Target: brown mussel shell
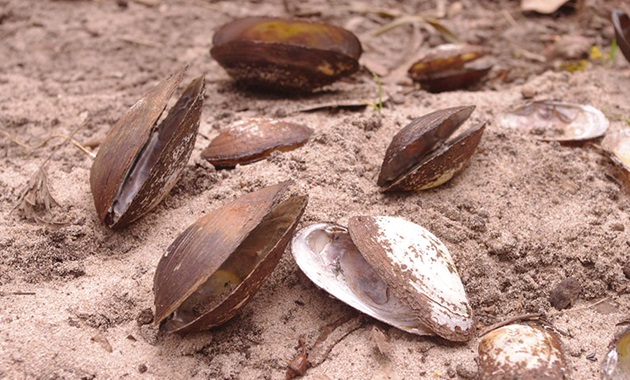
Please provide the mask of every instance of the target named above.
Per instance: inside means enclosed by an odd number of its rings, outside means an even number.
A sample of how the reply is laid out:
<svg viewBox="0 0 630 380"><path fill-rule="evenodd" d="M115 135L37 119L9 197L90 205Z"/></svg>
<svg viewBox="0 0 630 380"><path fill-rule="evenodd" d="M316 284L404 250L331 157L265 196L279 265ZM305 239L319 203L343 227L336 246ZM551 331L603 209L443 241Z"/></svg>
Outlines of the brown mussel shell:
<svg viewBox="0 0 630 380"><path fill-rule="evenodd" d="M247 194L211 212L199 219L178 236L158 263L154 280L155 304L155 320L168 333L176 332L180 333L208 329L229 320L249 301L278 263L289 241L306 206L307 196L292 196L282 202L282 197L292 182L288 181Z"/></svg>
<svg viewBox="0 0 630 380"><path fill-rule="evenodd" d="M332 83L342 77L356 72L359 68L358 60L362 52L362 47L357 37L345 29L331 25L297 20L288 20L276 18L250 17L236 20L221 27L214 35L211 56L239 83L245 86L292 92L307 92Z"/></svg>
<svg viewBox="0 0 630 380"><path fill-rule="evenodd" d="M179 175L184 168L193 150L203 103L204 77L197 78L191 83L160 125L155 125L166 106L168 101L182 80L186 69L183 68L159 84L147 93L116 123L103 142L93 163L90 175L90 185L99 219L110 228L124 227L136 220L157 206L175 184Z"/></svg>
<svg viewBox="0 0 630 380"><path fill-rule="evenodd" d="M299 124L266 118L255 118L240 121L223 130L201 153L201 157L207 160L217 168L228 168L261 160L267 157L275 150L284 151L289 151L304 145L312 134L314 130Z"/></svg>
<svg viewBox="0 0 630 380"><path fill-rule="evenodd" d="M630 16L621 10L612 10L612 20L616 38L619 47L628 62L630 62Z"/></svg>
<svg viewBox="0 0 630 380"><path fill-rule="evenodd" d="M413 121L395 135L386 152L377 183L385 191L400 191L429 189L441 185L449 180L462 169L474 152L480 141L485 127L484 123L479 124L449 140L450 136L468 119L475 106L461 106L432 112Z"/></svg>
<svg viewBox="0 0 630 380"><path fill-rule="evenodd" d="M408 74L412 80L421 84L422 88L430 92L439 92L450 91L468 87L477 82L486 75L492 67L491 65L478 65L469 63L487 55L488 51L482 47L471 45L455 45L450 44L439 46L431 51L424 57L412 65L408 71Z"/></svg>
<svg viewBox="0 0 630 380"><path fill-rule="evenodd" d="M488 333L480 340L478 348L480 378L498 380L562 380L569 379L567 361L559 337L552 330L539 326L532 326L520 324L513 324L498 328Z"/></svg>

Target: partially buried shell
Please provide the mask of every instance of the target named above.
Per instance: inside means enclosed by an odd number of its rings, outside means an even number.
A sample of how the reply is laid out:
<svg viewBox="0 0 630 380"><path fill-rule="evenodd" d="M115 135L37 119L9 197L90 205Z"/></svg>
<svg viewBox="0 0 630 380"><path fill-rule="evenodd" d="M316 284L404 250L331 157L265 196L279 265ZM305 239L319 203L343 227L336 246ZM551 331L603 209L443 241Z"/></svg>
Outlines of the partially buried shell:
<svg viewBox="0 0 630 380"><path fill-rule="evenodd" d="M617 43L621 50L627 61L630 62L630 16L621 10L612 10L612 20L616 38Z"/></svg>
<svg viewBox="0 0 630 380"><path fill-rule="evenodd" d="M461 133L454 135L455 131L468 119L475 106L463 106L439 110L423 116L413 121L398 132L392 140L386 152L377 182L379 186L383 187L383 191L418 190L428 189L442 185L448 181L463 168L474 152L480 141L485 128L485 123L478 124Z"/></svg>
<svg viewBox="0 0 630 380"><path fill-rule="evenodd" d="M625 380L630 379L630 328L626 328L619 334L615 338L612 343L609 351L605 357L602 366L602 380Z"/></svg>
<svg viewBox="0 0 630 380"><path fill-rule="evenodd" d="M521 131L543 140L568 141L579 141L597 138L604 135L609 126L609 121L601 111L592 106L561 102L548 100L525 103L514 108L503 115L499 120L499 124L506 128Z"/></svg>
<svg viewBox="0 0 630 380"><path fill-rule="evenodd" d="M483 336L478 346L480 378L496 380L558 380L569 379L566 359L558 336L550 330L539 326L532 326L517 324L513 324L496 329Z"/></svg>
<svg viewBox="0 0 630 380"><path fill-rule="evenodd" d="M301 20L255 17L250 17L236 20L221 27L214 35L211 55L225 68L229 75L245 86L268 88L287 91L307 92L331 83L358 70L358 60L362 52L361 45L357 37L347 30L329 24L313 23Z"/></svg>
<svg viewBox="0 0 630 380"><path fill-rule="evenodd" d="M630 172L630 128L623 129L613 132L606 135L602 142L602 148L610 154L612 160L619 165L623 167L626 171Z"/></svg>
<svg viewBox="0 0 630 380"><path fill-rule="evenodd" d="M478 64L472 62L488 54L487 50L479 46L471 45L460 45L449 44L439 46L431 50L421 59L412 65L408 70L408 74L415 82L419 82L424 90L431 92L439 92L450 91L468 87L472 85L488 74L492 66L484 63Z"/></svg>
<svg viewBox="0 0 630 380"><path fill-rule="evenodd" d="M159 126L155 124L166 106L168 101L182 80L185 72L185 67L162 82L146 94L116 123L103 142L93 163L90 175L90 183L96 209L100 220L111 228L123 227L138 219L159 204L175 184L179 175L185 166L192 152L198 128L203 101L204 77L193 80Z"/></svg>
<svg viewBox="0 0 630 380"><path fill-rule="evenodd" d="M249 301L278 263L306 206L307 196L293 196L283 201L282 197L291 183L286 182L247 194L209 213L198 220L178 236L158 263L154 280L155 304L155 320L164 331L180 333L207 329L218 325L230 319Z"/></svg>
<svg viewBox="0 0 630 380"><path fill-rule="evenodd" d="M424 228L401 218L381 216L373 217L362 216L351 218L347 229L338 225L322 223L306 227L297 234L292 243L292 252L299 267L316 285L352 307L377 319L408 332L421 335L438 335L453 341L467 341L475 334L472 311L462 283L448 250L440 240Z"/></svg>
<svg viewBox="0 0 630 380"><path fill-rule="evenodd" d="M201 153L201 157L207 160L217 168L224 168L233 167L239 164L251 163L263 159L276 150L287 151L295 149L305 144L313 133L312 129L299 124L266 118L255 118L237 122L221 132Z"/></svg>

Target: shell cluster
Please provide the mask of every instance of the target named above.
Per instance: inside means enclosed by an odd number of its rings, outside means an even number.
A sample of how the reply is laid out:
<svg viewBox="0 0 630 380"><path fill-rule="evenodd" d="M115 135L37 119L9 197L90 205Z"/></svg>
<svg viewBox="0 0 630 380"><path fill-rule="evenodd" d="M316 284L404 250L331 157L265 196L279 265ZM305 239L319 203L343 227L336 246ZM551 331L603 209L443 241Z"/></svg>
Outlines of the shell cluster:
<svg viewBox="0 0 630 380"><path fill-rule="evenodd" d="M213 328L231 319L249 302L275 268L289 243L297 265L316 286L361 312L401 330L418 335L436 335L453 342L469 342L477 333L472 308L450 252L440 239L421 226L403 218L388 216L351 216L347 227L331 223L315 223L295 232L306 209L309 196L290 192L291 181L265 187L230 201L209 212L180 233L160 259L154 277L155 321L166 333L183 333ZM160 117L185 75L184 67L145 94L114 126L103 143L91 169L90 183L98 218L110 228L120 228L130 224L156 207L171 190L191 156L200 122L204 91L204 77L193 80L160 123ZM224 25L214 35L211 55L238 82L246 86L292 92L311 92L357 71L362 48L358 38L346 30L333 25L275 18L249 17ZM418 117L394 135L385 153L376 184L383 192L426 190L445 184L465 168L480 143L487 123L478 122L463 128L476 106L468 105L436 110ZM565 379L569 375L559 336L546 327L517 324L501 327L482 337L478 347L480 376L485 379ZM282 120L255 118L236 122L222 131L200 155L219 169L252 163L265 158L275 150L288 151L306 144L313 132L310 127ZM517 106L503 115L499 123L507 129L525 132L543 140L581 141L604 136L610 124L602 112L591 106L553 101L536 101ZM479 46L447 46L438 47L412 66L407 74L429 91L442 92L470 86L488 73L492 66L471 64L489 52ZM622 379L630 373L630 335L627 331L616 340L607 357L603 372L610 379ZM616 162L630 173L630 134L625 131L608 135L601 145ZM612 18L621 49L626 53L630 21L623 12L615 11ZM307 368L305 345L301 342L304 358L299 367Z"/></svg>

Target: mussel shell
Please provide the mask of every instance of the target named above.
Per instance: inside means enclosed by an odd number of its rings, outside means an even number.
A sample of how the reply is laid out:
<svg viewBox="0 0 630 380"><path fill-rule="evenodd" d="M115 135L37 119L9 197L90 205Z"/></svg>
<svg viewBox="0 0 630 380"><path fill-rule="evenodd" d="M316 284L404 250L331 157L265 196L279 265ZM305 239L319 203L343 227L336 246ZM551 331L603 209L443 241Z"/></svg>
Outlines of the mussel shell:
<svg viewBox="0 0 630 380"><path fill-rule="evenodd" d="M630 328L627 328L616 336L613 342L612 346L604 359L602 366L602 380L625 380L630 379Z"/></svg>
<svg viewBox="0 0 630 380"><path fill-rule="evenodd" d="M467 118L475 107L457 107L434 112L424 116L409 124L410 128L405 127L393 139L386 153L380 175L382 191L418 191L436 187L445 183L462 170L475 151L485 130L485 123L478 124L450 139L446 140ZM399 173L394 180L387 180ZM414 143L415 139L420 142Z"/></svg>
<svg viewBox="0 0 630 380"><path fill-rule="evenodd" d="M514 324L498 328L488 333L481 339L478 347L480 378L498 380L559 380L568 379L568 369L565 356L558 336L550 330L542 327Z"/></svg>
<svg viewBox="0 0 630 380"><path fill-rule="evenodd" d="M401 129L392 139L386 151L377 182L377 186L383 186L399 177L406 172L424 157L442 145L469 117L474 110L476 106L462 106L439 110L425 115L416 119Z"/></svg>
<svg viewBox="0 0 630 380"><path fill-rule="evenodd" d="M553 13L562 7L566 3L570 0L547 0L543 1L537 0L521 0L521 11L532 11L537 12L543 14L549 14Z"/></svg>
<svg viewBox="0 0 630 380"><path fill-rule="evenodd" d="M163 322L161 327L166 331L180 333L207 329L218 325L233 317L251 298L278 263L306 206L306 197L294 196L281 203L281 198L291 183L289 181L247 194L211 212L199 219L178 236L158 263L154 280L155 304L155 323ZM254 246L257 257L256 264L235 288L221 295L222 299L190 318L183 320L176 320L176 311L205 284L230 257L237 263L244 257L231 257L246 240L253 238L265 247ZM280 222L284 223L282 230L268 231L268 227ZM257 231L263 236L253 236L253 231L260 227L262 222L267 224L263 231ZM290 215L282 215L286 210L290 211Z"/></svg>
<svg viewBox="0 0 630 380"><path fill-rule="evenodd" d="M221 132L201 153L201 157L207 160L217 168L224 168L233 167L239 164L246 164L261 160L268 156L275 150L286 151L292 150L304 145L312 134L314 130L299 124L265 118L256 118L239 121Z"/></svg>
<svg viewBox="0 0 630 380"><path fill-rule="evenodd" d="M623 54L628 62L630 62L630 16L621 10L612 10L612 20L616 38L617 43Z"/></svg>
<svg viewBox="0 0 630 380"><path fill-rule="evenodd" d="M160 203L174 185L192 153L198 128L203 100L204 78L200 77L192 82L161 124L156 127L156 123L166 106L168 101L183 78L186 69L183 68L151 90L141 99L116 123L103 142L93 163L90 175L90 183L96 209L100 220L111 228L123 227L138 219ZM122 187L131 177L135 166L150 145L154 134L154 145L162 149L159 155L154 155L146 170L138 176L145 179L137 182L134 186L135 190L126 196L130 202L120 215L113 211L120 199Z"/></svg>
<svg viewBox="0 0 630 380"><path fill-rule="evenodd" d="M604 135L609 126L609 121L603 113L593 106L546 100L529 102L518 106L503 115L499 120L499 124L506 128L529 133L542 140L569 141L582 141L597 138Z"/></svg>
<svg viewBox="0 0 630 380"><path fill-rule="evenodd" d="M408 75L415 81L420 83L422 88L430 92L439 92L450 91L471 86L485 76L493 66L488 64L474 65L469 63L478 59L488 54L489 51L479 46L469 45L457 45L449 44L439 46L433 49L421 59L412 65L408 71Z"/></svg>
<svg viewBox="0 0 630 380"><path fill-rule="evenodd" d="M626 170L630 171L630 128L623 129L613 132L607 134L602 141L602 148L608 152L615 163L619 164Z"/></svg>
<svg viewBox="0 0 630 380"><path fill-rule="evenodd" d="M408 332L421 335L439 335L452 341L467 341L475 333L471 308L461 281L446 247L430 232L418 225L400 218L379 216L375 217L351 217L348 229L330 224L318 224L304 228L293 239L292 252L300 269L318 286L349 305L375 318Z"/></svg>
<svg viewBox="0 0 630 380"><path fill-rule="evenodd" d="M229 75L245 86L268 88L285 91L307 92L319 87L332 83L342 77L356 72L359 67L358 60L362 51L360 42L351 32L333 25L314 23L301 20L287 20L275 18L251 17L236 20L223 26L214 34L211 55L225 68Z"/></svg>

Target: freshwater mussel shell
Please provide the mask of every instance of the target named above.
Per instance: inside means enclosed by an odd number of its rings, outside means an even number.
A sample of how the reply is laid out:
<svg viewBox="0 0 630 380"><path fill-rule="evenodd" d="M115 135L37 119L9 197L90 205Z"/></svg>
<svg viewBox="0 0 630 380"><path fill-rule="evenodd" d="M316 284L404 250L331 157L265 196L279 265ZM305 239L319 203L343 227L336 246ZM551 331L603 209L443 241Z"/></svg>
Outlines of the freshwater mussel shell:
<svg viewBox="0 0 630 380"><path fill-rule="evenodd" d="M609 126L609 121L601 111L592 106L548 100L530 101L516 107L503 115L499 120L499 124L506 128L528 133L538 139L550 141L581 141L593 139L603 136Z"/></svg>
<svg viewBox="0 0 630 380"><path fill-rule="evenodd" d="M274 151L289 151L304 145L312 134L313 130L301 124L261 117L238 121L222 131L201 153L201 157L207 160L217 168L228 168L258 161L264 159Z"/></svg>
<svg viewBox="0 0 630 380"><path fill-rule="evenodd" d="M210 212L195 222L177 237L158 263L154 280L155 304L155 322L161 324L161 329L169 333L181 333L209 329L231 319L249 301L276 266L290 240L307 203L307 197L297 195L281 200L292 181L288 181L247 194ZM218 287L218 292L213 292L211 299L208 286Z"/></svg>
<svg viewBox="0 0 630 380"><path fill-rule="evenodd" d="M438 335L453 341L467 341L475 334L472 313L463 285L447 249L439 239L422 227L401 218L380 216L374 217L363 216L350 218L348 229L337 225L322 223L306 227L297 233L292 244L292 252L299 267L315 284L338 299L362 312L402 330L419 335Z"/></svg>
<svg viewBox="0 0 630 380"><path fill-rule="evenodd" d="M620 49L628 62L630 62L630 16L621 10L612 10L612 20L616 38L617 43Z"/></svg>
<svg viewBox="0 0 630 380"><path fill-rule="evenodd" d="M602 141L602 148L610 154L612 160L617 164L623 167L625 170L630 172L630 128L618 130L607 134Z"/></svg>
<svg viewBox="0 0 630 380"><path fill-rule="evenodd" d="M564 380L569 379L566 358L557 334L546 328L539 326L533 326L518 324L514 324L498 328L483 336L479 343L478 349L480 378L498 380Z"/></svg>
<svg viewBox="0 0 630 380"><path fill-rule="evenodd" d="M422 88L430 92L442 92L455 90L468 87L472 85L488 74L493 65L486 64L477 64L472 62L488 54L489 51L479 46L471 45L458 45L448 44L439 46L433 49L422 58L411 66L408 73L412 80L421 84Z"/></svg>
<svg viewBox="0 0 630 380"><path fill-rule="evenodd" d="M617 335L613 341L609 351L605 357L602 366L602 380L626 380L630 378L630 328L625 328L622 332Z"/></svg>
<svg viewBox="0 0 630 380"><path fill-rule="evenodd" d="M480 141L485 129L485 123L478 124L455 136L451 137L469 117L474 110L475 106L461 106L436 111L416 119L399 131L392 140L386 152L377 183L385 191L395 191L424 190L439 186L447 182L464 167L474 152Z"/></svg>
<svg viewBox="0 0 630 380"><path fill-rule="evenodd" d="M193 80L162 122L155 126L170 98L182 80L187 68L183 68L146 93L114 126L103 141L91 168L90 183L96 209L101 222L112 228L124 227L136 220L157 206L175 184L179 175L184 168L193 150L203 103L204 81L203 76Z"/></svg>
<svg viewBox="0 0 630 380"><path fill-rule="evenodd" d="M247 87L264 88L289 92L307 92L332 83L344 76L350 75L359 69L358 60L362 52L362 47L357 37L349 31L333 25L309 22L301 20L257 17L249 17L236 20L221 27L214 35L211 56L239 83Z"/></svg>

